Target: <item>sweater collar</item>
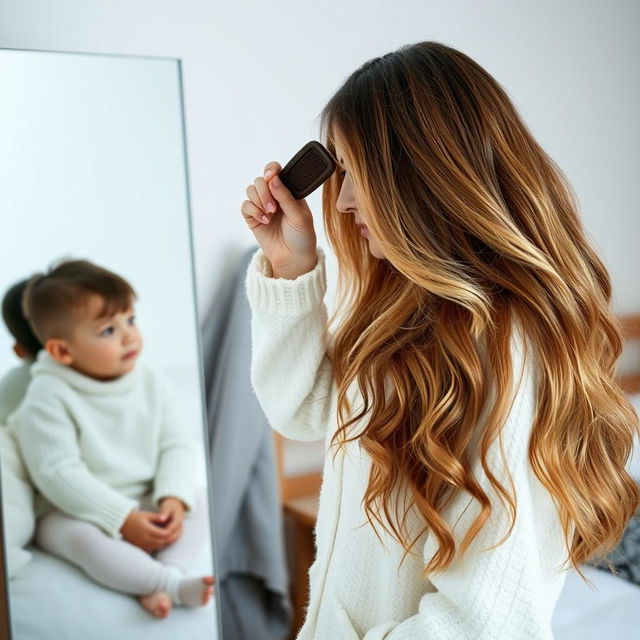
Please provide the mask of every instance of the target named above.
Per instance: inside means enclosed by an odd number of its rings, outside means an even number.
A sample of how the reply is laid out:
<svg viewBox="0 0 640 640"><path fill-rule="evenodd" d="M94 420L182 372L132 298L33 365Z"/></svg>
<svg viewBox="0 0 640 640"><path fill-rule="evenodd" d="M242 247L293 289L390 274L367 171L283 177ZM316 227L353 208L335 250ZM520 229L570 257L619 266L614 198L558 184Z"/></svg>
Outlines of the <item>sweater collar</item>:
<svg viewBox="0 0 640 640"><path fill-rule="evenodd" d="M78 390L86 393L98 395L114 395L126 392L133 388L138 377L140 363L131 371L113 380L107 381L97 380L70 367L59 363L43 348L38 354L36 359L31 368L31 376L34 377L40 374L50 374L64 379L69 385Z"/></svg>

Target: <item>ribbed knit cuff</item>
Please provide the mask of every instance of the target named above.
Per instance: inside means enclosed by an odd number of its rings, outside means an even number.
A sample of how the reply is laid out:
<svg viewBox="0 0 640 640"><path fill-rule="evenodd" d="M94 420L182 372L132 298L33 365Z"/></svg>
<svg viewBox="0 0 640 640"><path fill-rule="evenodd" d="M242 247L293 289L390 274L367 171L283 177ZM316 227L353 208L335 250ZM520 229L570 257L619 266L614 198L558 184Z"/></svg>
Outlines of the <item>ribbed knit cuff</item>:
<svg viewBox="0 0 640 640"><path fill-rule="evenodd" d="M324 250L317 246L317 264L312 270L299 276L295 280L269 277L271 273L271 266L261 247L254 254L247 268L245 286L248 299L253 310L263 311L272 315L287 316L293 316L309 313L321 304L326 291L326 279L325 256Z"/></svg>
<svg viewBox="0 0 640 640"><path fill-rule="evenodd" d="M165 498L170 497L178 498L187 505L187 512L192 511L195 503L193 483L177 482L173 483L169 482L164 482L155 486L152 496L152 502L158 509L160 506L160 501Z"/></svg>
<svg viewBox="0 0 640 640"><path fill-rule="evenodd" d="M139 509L139 504L136 500L124 497L118 504L106 505L102 505L102 507L97 515L103 529L112 537L119 539L123 539L120 530L126 521L129 515L135 510Z"/></svg>

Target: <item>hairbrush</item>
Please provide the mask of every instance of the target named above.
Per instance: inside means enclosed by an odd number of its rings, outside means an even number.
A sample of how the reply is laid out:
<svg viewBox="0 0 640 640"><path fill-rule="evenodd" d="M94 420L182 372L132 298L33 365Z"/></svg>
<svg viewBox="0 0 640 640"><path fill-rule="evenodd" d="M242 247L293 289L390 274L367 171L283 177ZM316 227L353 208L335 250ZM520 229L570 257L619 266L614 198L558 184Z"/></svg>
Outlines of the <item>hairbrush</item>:
<svg viewBox="0 0 640 640"><path fill-rule="evenodd" d="M325 147L317 141L310 141L299 150L284 167L279 174L279 177L296 200L306 197L327 180L336 168L336 161Z"/></svg>

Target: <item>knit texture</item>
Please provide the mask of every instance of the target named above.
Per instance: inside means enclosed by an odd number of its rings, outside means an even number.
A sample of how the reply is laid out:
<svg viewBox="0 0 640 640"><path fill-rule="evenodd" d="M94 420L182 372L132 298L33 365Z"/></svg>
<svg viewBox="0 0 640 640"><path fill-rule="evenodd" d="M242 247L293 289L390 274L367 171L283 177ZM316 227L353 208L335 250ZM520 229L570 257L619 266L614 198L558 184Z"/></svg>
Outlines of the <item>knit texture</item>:
<svg viewBox="0 0 640 640"><path fill-rule="evenodd" d="M190 425L184 423L176 409L169 380L142 361L130 372L112 381L99 381L57 362L43 349L31 369L32 379L24 399L18 408L8 419L8 426L15 435L32 481L40 493L36 494L36 515L40 517L55 507L72 516L95 523L111 536L121 538L120 529L130 512L139 507L138 500L151 490L154 505L158 506L161 497L178 496L191 510L194 498L195 439Z"/></svg>
<svg viewBox="0 0 640 640"><path fill-rule="evenodd" d="M528 464L527 450L535 403L535 369L525 354L524 340L517 330L512 341L515 390L512 406L501 439L517 499L517 518L508 540L491 550L505 535L512 518L484 474L479 456L472 457L471 470L493 504L492 514L461 560L457 557L445 572L422 578L421 571L439 548L436 538L424 532L401 564L404 548L379 526L380 541L366 517L362 505L372 461L356 440L340 450L334 462L328 444L337 427L337 392L327 351L330 341L326 330L327 310L323 300L326 289L325 253L318 246L316 267L294 280L272 278L269 262L261 248L255 252L246 273L246 291L252 311L251 331L252 341L251 383L271 426L288 438L303 440L324 439L326 452L317 523L315 529L316 558L309 572L310 592L305 621L297 640L339 639L437 640L539 640L552 638L551 618L565 579L567 553L555 504ZM442 512L458 544L481 509L467 492L461 492ZM500 453L499 440L488 451L488 465L507 491L512 490ZM414 509L407 520L410 540L419 533L424 523ZM348 394L355 412L362 399L354 383ZM395 499L404 500L401 489Z"/></svg>
<svg viewBox="0 0 640 640"><path fill-rule="evenodd" d="M0 424L6 424L6 420L15 410L24 396L30 380L30 370L33 360L29 359L23 361L17 366L8 371L0 380Z"/></svg>

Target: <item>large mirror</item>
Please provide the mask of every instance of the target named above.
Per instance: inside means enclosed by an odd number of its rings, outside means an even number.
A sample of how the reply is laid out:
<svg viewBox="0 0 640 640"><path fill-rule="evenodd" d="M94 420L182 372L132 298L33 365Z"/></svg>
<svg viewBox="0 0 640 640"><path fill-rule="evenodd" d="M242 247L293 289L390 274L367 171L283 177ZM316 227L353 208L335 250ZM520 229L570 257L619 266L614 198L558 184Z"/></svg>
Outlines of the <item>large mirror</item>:
<svg viewBox="0 0 640 640"><path fill-rule="evenodd" d="M2 591L7 597L11 638L120 639L219 638L219 599L216 586L207 436L205 426L203 371L197 317L184 138L180 61L176 59L60 53L1 49L0 72L3 88L0 103L0 285L7 315L0 331L0 448L2 464ZM36 340L35 344L7 322L21 324L20 314Z"/></svg>

